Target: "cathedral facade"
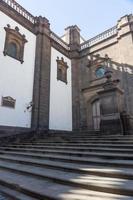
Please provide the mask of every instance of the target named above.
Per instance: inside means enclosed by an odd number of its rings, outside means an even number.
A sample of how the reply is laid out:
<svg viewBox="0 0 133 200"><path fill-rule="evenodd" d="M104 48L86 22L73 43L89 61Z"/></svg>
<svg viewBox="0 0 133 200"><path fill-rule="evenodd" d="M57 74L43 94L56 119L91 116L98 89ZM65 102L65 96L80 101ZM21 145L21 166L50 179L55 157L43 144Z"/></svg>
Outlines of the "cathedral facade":
<svg viewBox="0 0 133 200"><path fill-rule="evenodd" d="M1 0L0 3L0 85L0 128L10 128L32 130L58 130L62 131L83 130L100 130L108 132L110 130L123 132L127 130L132 131L133 117L133 15L128 15L124 16L119 20L115 26L93 38L85 41L80 34L80 29L76 25L65 28L65 34L61 37L52 32L49 21L44 17L35 17L26 10L14 0Z"/></svg>

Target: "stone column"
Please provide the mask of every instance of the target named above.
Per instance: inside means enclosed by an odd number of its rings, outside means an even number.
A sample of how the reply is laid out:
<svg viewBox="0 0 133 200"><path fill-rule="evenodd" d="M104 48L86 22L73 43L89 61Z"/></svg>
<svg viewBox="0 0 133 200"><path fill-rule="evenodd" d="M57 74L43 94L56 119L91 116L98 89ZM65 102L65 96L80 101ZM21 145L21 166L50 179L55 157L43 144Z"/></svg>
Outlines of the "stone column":
<svg viewBox="0 0 133 200"><path fill-rule="evenodd" d="M100 101L100 107L101 117L100 128L102 133L111 134L116 134L123 133L123 128L121 119L121 115L120 115L123 110L122 106L123 96L123 92L117 85L118 80L114 81L112 80L111 75L111 71L107 71L106 74L107 80L104 85L104 90L99 92L98 93Z"/></svg>
<svg viewBox="0 0 133 200"><path fill-rule="evenodd" d="M72 117L73 123L72 121L73 126L73 130L79 130L80 126L80 99L79 82L79 73L80 61L79 57L80 41L80 29L75 25L76 26L71 26L66 29L67 32L68 30L69 36L68 40L69 42L71 52L70 53L72 69Z"/></svg>
<svg viewBox="0 0 133 200"><path fill-rule="evenodd" d="M35 28L36 36L36 49L35 66L33 96L33 101L32 120L32 129L37 130L47 130L49 127L49 108L50 88L50 70L51 56L51 52L50 33L50 26L49 21L45 18L40 16L36 18L36 24Z"/></svg>

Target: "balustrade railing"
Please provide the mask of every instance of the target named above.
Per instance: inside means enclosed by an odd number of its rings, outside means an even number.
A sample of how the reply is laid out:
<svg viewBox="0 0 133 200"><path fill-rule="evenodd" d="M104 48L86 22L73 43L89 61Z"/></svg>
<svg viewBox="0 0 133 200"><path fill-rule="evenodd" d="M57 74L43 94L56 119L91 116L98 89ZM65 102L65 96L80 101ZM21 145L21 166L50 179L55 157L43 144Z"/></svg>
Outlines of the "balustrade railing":
<svg viewBox="0 0 133 200"><path fill-rule="evenodd" d="M112 27L111 29L109 29L106 31L88 40L81 44L81 50L85 49L94 45L106 39L107 39L112 36L116 34L117 34L117 26Z"/></svg>
<svg viewBox="0 0 133 200"><path fill-rule="evenodd" d="M1 1L6 3L6 4L12 8L24 17L32 23L34 24L35 22L35 17L26 10L19 4L14 0L1 0Z"/></svg>
<svg viewBox="0 0 133 200"><path fill-rule="evenodd" d="M0 1L5 3L17 12L28 20L33 24L37 23L36 22L36 18L26 10L19 4L14 0L0 0ZM70 50L69 46L59 37L55 34L56 33L51 32L51 38L65 48L65 49Z"/></svg>
<svg viewBox="0 0 133 200"><path fill-rule="evenodd" d="M59 37L53 32L51 32L51 38L55 41L62 46L67 50L70 50L70 48L67 43L66 43Z"/></svg>
<svg viewBox="0 0 133 200"><path fill-rule="evenodd" d="M96 36L81 44L81 50L85 49L94 45L114 35L117 33L117 26L114 26L114 27ZM0 0L0 1L5 3L21 15L28 20L33 24L37 23L36 22L36 18L25 9L19 4L14 0ZM51 38L66 49L66 50L70 50L70 48L67 43L66 43L59 37L55 34L56 33L51 32Z"/></svg>

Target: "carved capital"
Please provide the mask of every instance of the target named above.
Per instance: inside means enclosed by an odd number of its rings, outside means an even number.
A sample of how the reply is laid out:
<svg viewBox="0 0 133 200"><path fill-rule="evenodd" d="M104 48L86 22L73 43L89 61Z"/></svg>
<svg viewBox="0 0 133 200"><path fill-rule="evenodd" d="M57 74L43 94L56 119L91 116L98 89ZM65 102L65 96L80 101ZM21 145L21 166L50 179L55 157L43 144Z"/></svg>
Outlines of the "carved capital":
<svg viewBox="0 0 133 200"><path fill-rule="evenodd" d="M44 34L44 33L48 35L50 34L50 24L48 19L44 17L40 16L38 17L36 17L35 20L35 30L36 34L40 34L38 33Z"/></svg>

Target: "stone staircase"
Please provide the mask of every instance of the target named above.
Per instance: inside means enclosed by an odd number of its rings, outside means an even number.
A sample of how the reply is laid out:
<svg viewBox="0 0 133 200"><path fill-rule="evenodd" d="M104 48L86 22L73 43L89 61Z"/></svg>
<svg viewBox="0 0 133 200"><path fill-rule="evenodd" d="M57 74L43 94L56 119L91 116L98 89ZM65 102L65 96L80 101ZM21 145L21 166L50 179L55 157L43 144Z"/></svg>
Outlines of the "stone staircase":
<svg viewBox="0 0 133 200"><path fill-rule="evenodd" d="M34 139L23 142L19 142L3 145L0 146L0 193L5 195L10 200L50 200L94 200L133 200L133 135L127 136L115 135L103 135L93 134L89 135L86 132L82 133L47 134L38 139Z"/></svg>

